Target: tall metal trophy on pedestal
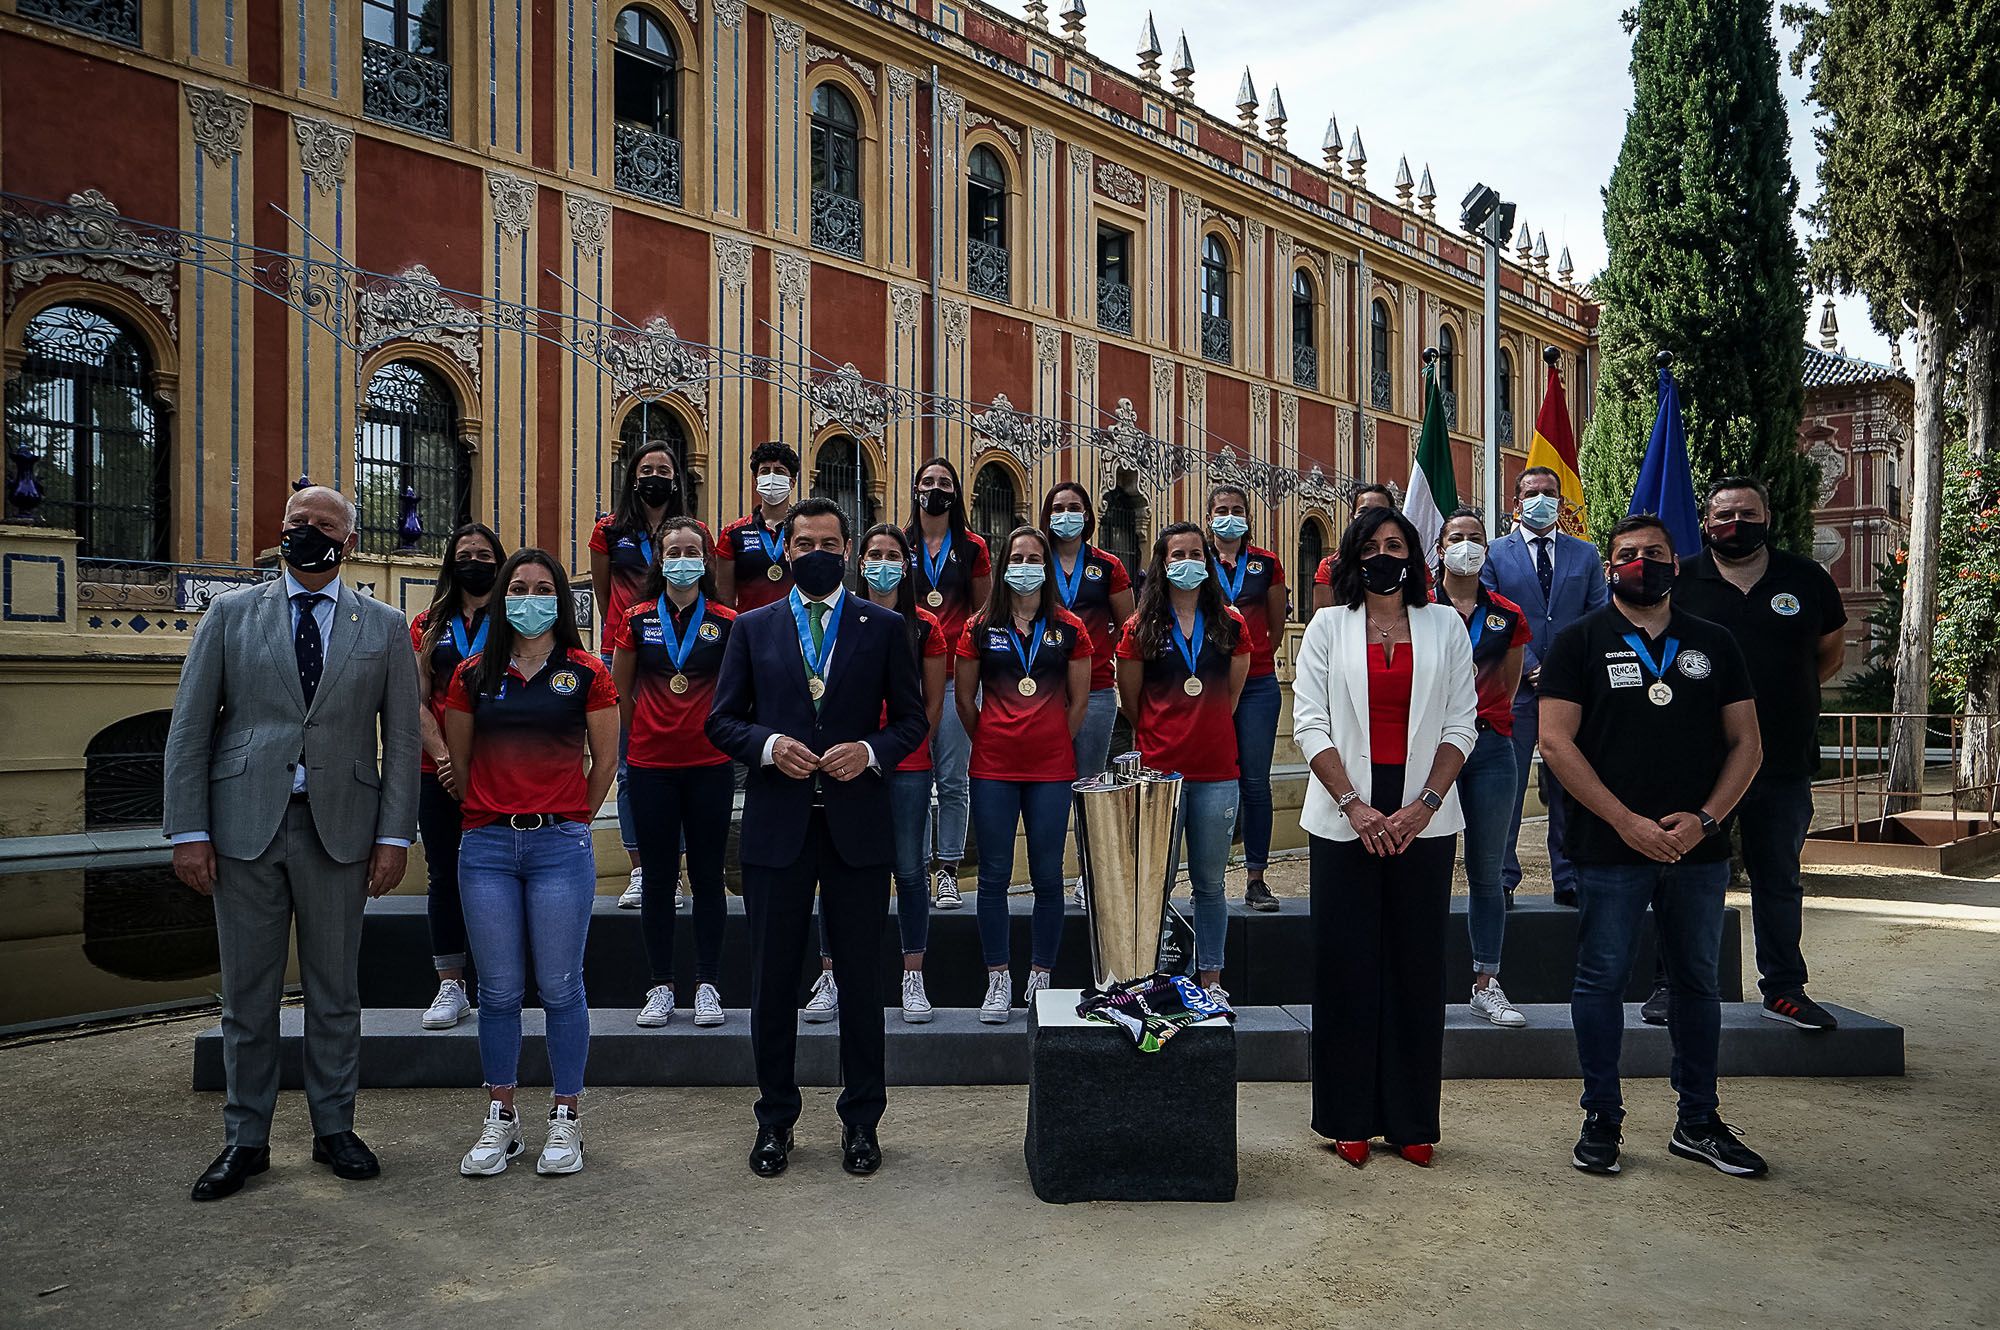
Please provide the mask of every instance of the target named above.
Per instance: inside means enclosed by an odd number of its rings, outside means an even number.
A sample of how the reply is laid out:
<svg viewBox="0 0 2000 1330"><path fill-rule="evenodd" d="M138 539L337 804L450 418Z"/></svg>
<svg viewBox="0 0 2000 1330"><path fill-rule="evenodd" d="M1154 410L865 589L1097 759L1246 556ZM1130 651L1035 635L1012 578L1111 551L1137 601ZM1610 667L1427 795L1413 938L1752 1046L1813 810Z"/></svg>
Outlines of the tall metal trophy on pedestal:
<svg viewBox="0 0 2000 1330"><path fill-rule="evenodd" d="M1145 769L1137 752L1115 758L1103 776L1076 782L1083 888L1091 946L1094 985L1101 991L1118 984L1149 978L1157 971L1165 912L1178 866L1178 815L1182 781L1180 776Z"/></svg>

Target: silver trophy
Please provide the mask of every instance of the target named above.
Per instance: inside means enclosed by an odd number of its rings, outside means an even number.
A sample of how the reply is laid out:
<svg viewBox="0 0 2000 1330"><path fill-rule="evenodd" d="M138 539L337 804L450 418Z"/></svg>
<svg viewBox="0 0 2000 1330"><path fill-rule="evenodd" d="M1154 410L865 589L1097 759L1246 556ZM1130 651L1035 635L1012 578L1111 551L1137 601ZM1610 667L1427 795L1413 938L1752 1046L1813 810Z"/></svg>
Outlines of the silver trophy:
<svg viewBox="0 0 2000 1330"><path fill-rule="evenodd" d="M1157 969L1165 912L1178 867L1178 819L1182 777L1145 769L1137 752L1115 757L1105 775L1075 782L1083 888L1091 944L1093 976L1097 989L1152 975Z"/></svg>

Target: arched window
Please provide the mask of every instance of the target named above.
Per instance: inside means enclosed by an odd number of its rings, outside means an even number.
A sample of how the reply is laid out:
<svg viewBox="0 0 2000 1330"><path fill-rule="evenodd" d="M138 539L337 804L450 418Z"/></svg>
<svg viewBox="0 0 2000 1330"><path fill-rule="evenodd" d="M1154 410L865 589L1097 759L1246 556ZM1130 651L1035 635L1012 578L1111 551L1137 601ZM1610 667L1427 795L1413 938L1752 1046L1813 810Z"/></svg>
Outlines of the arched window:
<svg viewBox="0 0 2000 1330"><path fill-rule="evenodd" d="M1232 332L1230 320L1230 270L1227 251L1219 237L1212 232L1203 239L1201 251L1200 294L1200 330L1201 354L1207 359L1227 364L1232 360Z"/></svg>
<svg viewBox="0 0 2000 1330"><path fill-rule="evenodd" d="M975 146L968 159L967 200L968 287L973 294L1004 302L1011 299L1010 256L1007 241L1006 214L1007 177L998 154L990 146Z"/></svg>
<svg viewBox="0 0 2000 1330"><path fill-rule="evenodd" d="M85 829L90 831L130 827L158 827L162 821L164 790L163 759L172 713L164 709L130 717L104 728L88 741L85 751Z"/></svg>
<svg viewBox="0 0 2000 1330"><path fill-rule="evenodd" d="M1294 271L1292 290L1292 322L1293 376L1295 385L1314 391L1319 387L1318 349L1316 343L1316 293L1312 279L1304 268Z"/></svg>
<svg viewBox="0 0 2000 1330"><path fill-rule="evenodd" d="M682 157L678 123L678 54L669 31L655 15L637 6L624 9L616 19L613 59L614 99L614 182L618 190L677 206L683 201Z"/></svg>
<svg viewBox="0 0 2000 1330"><path fill-rule="evenodd" d="M685 508L691 513L698 510L697 500L687 468L688 441L681 417L666 405L659 403L642 403L630 409L621 424L618 443L613 457L610 495L614 504L624 494L626 462L640 446L653 441L664 441L670 446L675 462L675 473L680 482Z"/></svg>
<svg viewBox="0 0 2000 1330"><path fill-rule="evenodd" d="M1498 440L1502 446L1512 446L1516 441L1514 421L1513 362L1510 351L1503 346L1498 353L1495 389L1498 420Z"/></svg>
<svg viewBox="0 0 2000 1330"><path fill-rule="evenodd" d="M872 464L865 448L858 440L848 436L833 436L821 444L815 458L811 492L813 497L832 499L848 514L852 536L856 541L866 529L877 521Z"/></svg>
<svg viewBox="0 0 2000 1330"><path fill-rule="evenodd" d="M1094 539L1096 545L1117 557L1124 563L1129 577L1136 581L1145 570L1141 555L1142 518L1140 501L1123 484L1107 490L1098 502L1098 523Z"/></svg>
<svg viewBox="0 0 2000 1330"><path fill-rule="evenodd" d="M451 137L451 76L446 0L362 0L362 109L369 117L438 138Z"/></svg>
<svg viewBox="0 0 2000 1330"><path fill-rule="evenodd" d="M160 421L151 403L148 382L152 368L139 338L104 312L80 305L56 305L35 315L23 331L24 358L18 378L9 385L5 408L11 515L34 516L48 525L76 531L83 559L160 562L168 557L168 468ZM21 457L34 458L28 469L41 493L39 505L22 503Z"/></svg>
<svg viewBox="0 0 2000 1330"><path fill-rule="evenodd" d="M1389 308L1384 300L1376 299L1371 303L1369 356L1370 374L1370 401L1372 408L1386 410L1391 407L1393 382L1392 375L1391 326Z"/></svg>
<svg viewBox="0 0 2000 1330"><path fill-rule="evenodd" d="M863 218L860 189L860 120L851 99L835 84L826 80L815 87L812 98L811 155L812 185L812 242L816 247L857 259L862 258Z"/></svg>
<svg viewBox="0 0 2000 1330"><path fill-rule="evenodd" d="M1302 587L1308 587L1327 551L1327 538L1325 524L1318 517L1308 516L1302 520L1299 530L1298 551L1295 575ZM1313 612L1311 594L1306 594L1297 600L1294 611L1302 623L1310 620Z"/></svg>
<svg viewBox="0 0 2000 1330"><path fill-rule="evenodd" d="M1004 552L998 550L998 545L1020 522L1020 508L1017 490L1012 473L998 462L989 462L978 470L972 487L969 521L973 530L985 539L997 558L1004 558Z"/></svg>
<svg viewBox="0 0 2000 1330"><path fill-rule="evenodd" d="M1441 324L1439 331L1437 379L1447 427L1457 429L1458 420L1456 390L1456 373L1458 357L1456 337L1451 327Z"/></svg>
<svg viewBox="0 0 2000 1330"><path fill-rule="evenodd" d="M458 408L449 387L431 370L413 361L392 361L375 372L368 383L357 443L355 482L360 551L441 556L450 529L470 519L471 466L469 456L458 440Z"/></svg>

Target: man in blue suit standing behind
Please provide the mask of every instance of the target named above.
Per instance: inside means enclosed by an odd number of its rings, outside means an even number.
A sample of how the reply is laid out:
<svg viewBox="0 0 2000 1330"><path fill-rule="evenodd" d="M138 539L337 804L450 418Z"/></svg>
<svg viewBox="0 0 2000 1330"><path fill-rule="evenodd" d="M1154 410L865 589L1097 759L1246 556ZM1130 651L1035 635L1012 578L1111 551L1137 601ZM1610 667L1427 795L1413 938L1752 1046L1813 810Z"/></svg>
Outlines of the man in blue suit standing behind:
<svg viewBox="0 0 2000 1330"><path fill-rule="evenodd" d="M885 777L925 739L927 722L920 680L900 615L843 592L850 535L847 515L830 500L809 497L793 507L785 523L785 549L795 588L786 598L738 616L727 644L706 729L712 743L749 768L744 795L740 857L753 952L751 1035L760 1088L751 1170L763 1178L784 1173L802 1103L795 1068L798 999L816 887L840 998L842 1166L853 1175L871 1174L882 1163L876 1128L886 1103L882 932L886 923L893 848Z"/></svg>
<svg viewBox="0 0 2000 1330"><path fill-rule="evenodd" d="M1595 545L1557 530L1562 504L1558 474L1546 467L1531 467L1518 476L1516 488L1517 527L1493 545L1480 579L1489 588L1522 607L1533 632L1525 651L1522 677L1514 706L1514 741L1520 789L1525 793L1539 736L1538 690L1541 661L1562 628L1607 604L1607 578ZM1576 874L1563 849L1567 811L1554 775L1543 771L1549 812L1548 843L1554 899L1560 905L1576 906ZM1510 904L1522 876L1518 855L1520 808L1516 808L1508 836L1502 881Z"/></svg>

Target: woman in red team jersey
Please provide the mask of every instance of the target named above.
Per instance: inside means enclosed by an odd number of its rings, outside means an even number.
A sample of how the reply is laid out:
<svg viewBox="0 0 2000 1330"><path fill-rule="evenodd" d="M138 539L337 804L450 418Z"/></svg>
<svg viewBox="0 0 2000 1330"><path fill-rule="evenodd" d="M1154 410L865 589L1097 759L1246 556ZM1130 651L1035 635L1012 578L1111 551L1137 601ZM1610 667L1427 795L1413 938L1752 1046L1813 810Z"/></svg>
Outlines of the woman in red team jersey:
<svg viewBox="0 0 2000 1330"><path fill-rule="evenodd" d="M718 986L727 910L723 873L734 790L733 767L707 738L705 727L735 610L716 602L709 543L700 522L677 516L655 530L657 558L644 593L611 628L613 668L626 737L624 766L642 860L655 868L642 882L641 928L652 980L636 1022L644 1028L667 1025L675 1010L674 940L680 857L685 846L696 942L694 1025L708 1028L724 1021Z"/></svg>
<svg viewBox="0 0 2000 1330"><path fill-rule="evenodd" d="M1207 506L1208 523L1215 547L1211 566L1226 601L1239 611L1246 622L1252 653L1248 676L1234 716L1240 772L1239 811L1247 876L1245 903L1249 908L1271 913L1280 907L1262 878L1267 865L1273 818L1270 775L1282 698L1275 674L1275 647L1286 621L1285 571L1275 553L1249 543L1248 496L1239 486L1219 485L1210 490Z"/></svg>
<svg viewBox="0 0 2000 1330"><path fill-rule="evenodd" d="M1171 524L1156 537L1138 611L1127 624L1117 647L1119 693L1146 766L1182 775L1181 816L1188 875L1193 896L1198 980L1218 1001L1228 1003L1220 982L1227 928L1224 876L1239 798L1234 710L1251 666L1251 644L1241 613L1226 604L1210 569L1211 551L1199 527L1184 522Z"/></svg>
<svg viewBox="0 0 2000 1330"><path fill-rule="evenodd" d="M1083 622L1061 606L1050 578L1051 550L1047 537L1036 527L1019 527L1007 538L1001 579L994 584L984 609L969 619L957 646L955 697L959 719L971 737L971 810L979 844L978 932L990 979L979 1017L985 1023L1005 1023L1012 1007L1008 897L1016 829L1025 826L1033 904L1031 972L1023 994L1027 1004L1048 984L1063 926L1062 869L1075 775L1074 738L1083 721L1090 692L1092 652Z"/></svg>

